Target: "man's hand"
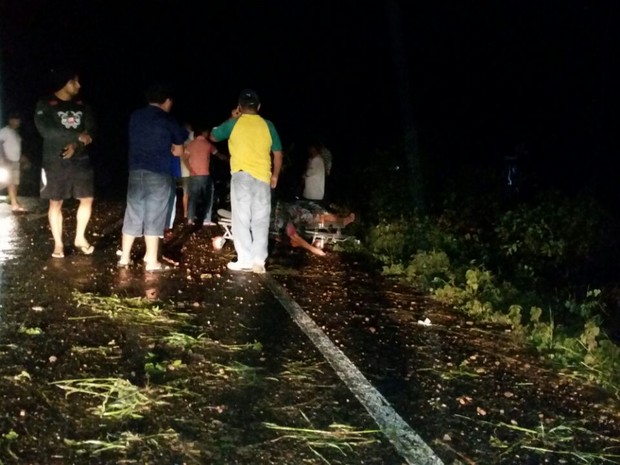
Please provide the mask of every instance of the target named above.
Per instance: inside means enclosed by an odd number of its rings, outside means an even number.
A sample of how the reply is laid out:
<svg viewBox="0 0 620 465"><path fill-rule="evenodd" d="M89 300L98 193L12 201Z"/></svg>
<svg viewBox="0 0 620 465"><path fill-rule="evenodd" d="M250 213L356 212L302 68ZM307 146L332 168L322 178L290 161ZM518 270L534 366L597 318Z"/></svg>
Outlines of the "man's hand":
<svg viewBox="0 0 620 465"><path fill-rule="evenodd" d="M271 188L274 189L276 188L278 181L278 176L274 175L272 175L271 178Z"/></svg>
<svg viewBox="0 0 620 465"><path fill-rule="evenodd" d="M62 152L62 159L70 159L75 154L76 148L76 144L72 143L70 143L65 146Z"/></svg>
<svg viewBox="0 0 620 465"><path fill-rule="evenodd" d="M79 142L86 146L92 143L92 137L86 132L82 132L78 138L78 140Z"/></svg>
<svg viewBox="0 0 620 465"><path fill-rule="evenodd" d="M181 145L172 144L171 148L171 152L173 156L177 157L181 157L183 155L184 151L184 147L185 146Z"/></svg>

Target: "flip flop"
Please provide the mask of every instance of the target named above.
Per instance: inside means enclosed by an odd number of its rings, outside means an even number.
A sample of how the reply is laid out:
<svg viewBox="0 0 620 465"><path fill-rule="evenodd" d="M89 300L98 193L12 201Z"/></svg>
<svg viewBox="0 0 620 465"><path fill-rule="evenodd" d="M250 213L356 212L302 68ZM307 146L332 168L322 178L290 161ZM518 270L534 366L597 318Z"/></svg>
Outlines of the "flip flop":
<svg viewBox="0 0 620 465"><path fill-rule="evenodd" d="M83 245L79 245L75 244L75 248L84 255L91 255L94 251L95 249L93 245L89 244Z"/></svg>
<svg viewBox="0 0 620 465"><path fill-rule="evenodd" d="M166 262L168 264L172 266L177 267L179 266L179 262L165 256L161 256L162 260Z"/></svg>
<svg viewBox="0 0 620 465"><path fill-rule="evenodd" d="M12 207L12 212L15 213L27 213L28 211L28 210L21 206L17 206L19 207Z"/></svg>
<svg viewBox="0 0 620 465"><path fill-rule="evenodd" d="M147 267L146 266L145 271L151 273L159 273L172 270L173 269L171 266L163 264L164 263L159 263L156 265L151 267Z"/></svg>
<svg viewBox="0 0 620 465"><path fill-rule="evenodd" d="M54 258L64 258L64 253L62 252L58 252L55 251L50 255Z"/></svg>
<svg viewBox="0 0 620 465"><path fill-rule="evenodd" d="M129 268L130 264L130 262L123 262L119 260L117 263L117 267L120 268Z"/></svg>

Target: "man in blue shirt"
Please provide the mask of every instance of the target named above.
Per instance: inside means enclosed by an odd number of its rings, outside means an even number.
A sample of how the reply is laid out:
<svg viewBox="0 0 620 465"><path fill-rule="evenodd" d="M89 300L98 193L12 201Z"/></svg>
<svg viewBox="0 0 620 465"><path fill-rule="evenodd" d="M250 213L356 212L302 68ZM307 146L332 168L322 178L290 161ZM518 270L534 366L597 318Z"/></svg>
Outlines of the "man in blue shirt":
<svg viewBox="0 0 620 465"><path fill-rule="evenodd" d="M159 261L159 242L164 233L168 201L172 187L171 156L181 157L183 150L183 144L188 135L187 131L169 115L173 102L170 91L163 85L157 84L150 87L145 94L149 105L136 111L130 116L129 131L129 176L127 196L127 204L123 223L122 252L118 265L124 267L129 265L131 248L136 237L144 236L146 251L144 260L147 272L159 272L170 268Z"/></svg>

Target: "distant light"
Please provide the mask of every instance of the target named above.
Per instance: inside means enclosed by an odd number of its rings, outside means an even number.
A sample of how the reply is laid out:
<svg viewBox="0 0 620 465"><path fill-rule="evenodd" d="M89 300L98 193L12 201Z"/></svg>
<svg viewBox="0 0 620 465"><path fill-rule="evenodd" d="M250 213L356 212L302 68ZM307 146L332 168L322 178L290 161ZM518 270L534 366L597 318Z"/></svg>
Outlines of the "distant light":
<svg viewBox="0 0 620 465"><path fill-rule="evenodd" d="M10 213L10 208L0 211L0 263L5 261L15 255L15 238L18 237L17 232L17 223L14 215ZM4 283L0 282L0 286L4 286Z"/></svg>

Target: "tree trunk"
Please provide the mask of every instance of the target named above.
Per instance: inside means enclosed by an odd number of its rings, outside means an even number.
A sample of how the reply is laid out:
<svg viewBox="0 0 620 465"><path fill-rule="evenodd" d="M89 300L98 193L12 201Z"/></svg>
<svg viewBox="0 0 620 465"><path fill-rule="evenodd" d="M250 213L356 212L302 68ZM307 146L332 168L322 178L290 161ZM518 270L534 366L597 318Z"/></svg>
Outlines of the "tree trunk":
<svg viewBox="0 0 620 465"><path fill-rule="evenodd" d="M397 0L387 0L385 4L389 23L389 27L392 45L392 54L396 73L400 110L400 117L403 130L404 151L408 172L410 192L414 205L420 209L424 208L422 176L420 169L421 164L419 154L418 136L413 113L410 74L404 42L400 8Z"/></svg>

